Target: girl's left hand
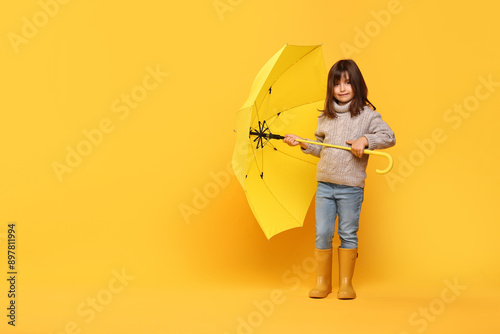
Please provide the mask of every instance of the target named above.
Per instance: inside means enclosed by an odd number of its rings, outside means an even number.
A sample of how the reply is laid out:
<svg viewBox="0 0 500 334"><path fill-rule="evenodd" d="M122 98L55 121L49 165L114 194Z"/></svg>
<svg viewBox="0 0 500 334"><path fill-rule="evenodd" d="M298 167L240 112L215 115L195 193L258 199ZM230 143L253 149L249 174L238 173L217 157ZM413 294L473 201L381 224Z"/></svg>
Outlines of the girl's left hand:
<svg viewBox="0 0 500 334"><path fill-rule="evenodd" d="M366 137L363 136L355 140L350 140L346 141L346 143L351 145L351 151L356 157L361 158L363 154L363 152L368 145L368 141Z"/></svg>

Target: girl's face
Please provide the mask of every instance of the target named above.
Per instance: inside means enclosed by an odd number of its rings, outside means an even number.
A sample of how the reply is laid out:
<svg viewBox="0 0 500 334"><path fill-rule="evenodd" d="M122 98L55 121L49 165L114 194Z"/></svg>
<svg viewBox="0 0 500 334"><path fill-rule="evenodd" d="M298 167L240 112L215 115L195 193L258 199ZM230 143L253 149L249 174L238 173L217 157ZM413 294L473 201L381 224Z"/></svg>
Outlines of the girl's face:
<svg viewBox="0 0 500 334"><path fill-rule="evenodd" d="M349 102L353 99L354 95L352 87L349 80L349 74L346 72L342 74L342 75L339 82L336 82L334 85L333 93L336 100L339 101L339 105L343 105Z"/></svg>

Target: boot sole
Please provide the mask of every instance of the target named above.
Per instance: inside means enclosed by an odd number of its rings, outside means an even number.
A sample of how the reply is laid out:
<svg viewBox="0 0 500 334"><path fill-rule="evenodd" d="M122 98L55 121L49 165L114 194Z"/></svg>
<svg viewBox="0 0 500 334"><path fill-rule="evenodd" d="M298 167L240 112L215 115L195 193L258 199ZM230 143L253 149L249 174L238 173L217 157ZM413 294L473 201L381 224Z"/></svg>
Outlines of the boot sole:
<svg viewBox="0 0 500 334"><path fill-rule="evenodd" d="M356 295L346 295L348 296L337 295L337 298L342 300L355 299L356 297Z"/></svg>
<svg viewBox="0 0 500 334"><path fill-rule="evenodd" d="M325 292L309 293L309 297L312 298L319 299L327 297L331 292L331 290L327 292Z"/></svg>

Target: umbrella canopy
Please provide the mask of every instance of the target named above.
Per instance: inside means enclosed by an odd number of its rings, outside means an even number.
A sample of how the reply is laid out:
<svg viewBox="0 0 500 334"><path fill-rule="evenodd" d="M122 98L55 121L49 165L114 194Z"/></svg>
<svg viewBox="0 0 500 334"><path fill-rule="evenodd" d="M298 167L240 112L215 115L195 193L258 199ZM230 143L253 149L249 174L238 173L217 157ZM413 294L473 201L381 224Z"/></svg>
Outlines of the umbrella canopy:
<svg viewBox="0 0 500 334"><path fill-rule="evenodd" d="M316 188L315 177L317 158L303 154L300 150L277 140L269 141L276 134L294 133L313 137L317 124L318 109L323 108L326 91L327 75L322 53L321 45L309 46L284 45L264 66L256 76L248 98L237 114L237 138L232 161L234 171L245 192L253 213L268 239L281 232L302 225Z"/></svg>

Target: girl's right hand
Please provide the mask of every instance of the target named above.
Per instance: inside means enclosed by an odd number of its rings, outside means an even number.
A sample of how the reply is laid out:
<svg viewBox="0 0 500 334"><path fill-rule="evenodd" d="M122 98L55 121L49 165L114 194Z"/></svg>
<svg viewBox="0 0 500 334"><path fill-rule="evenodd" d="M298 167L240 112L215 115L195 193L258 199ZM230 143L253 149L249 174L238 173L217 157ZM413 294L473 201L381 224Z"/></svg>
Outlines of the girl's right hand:
<svg viewBox="0 0 500 334"><path fill-rule="evenodd" d="M300 144L300 142L296 141L296 139L300 139L298 140L304 139L296 135L292 134L286 134L284 137L283 142L291 146L296 146Z"/></svg>

